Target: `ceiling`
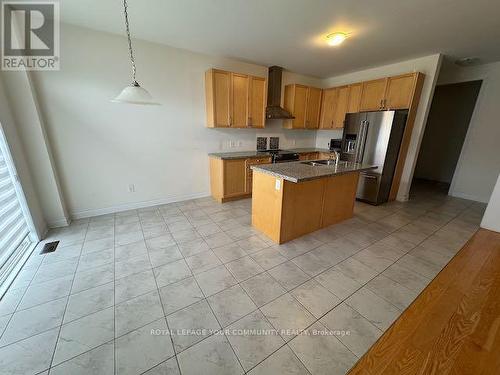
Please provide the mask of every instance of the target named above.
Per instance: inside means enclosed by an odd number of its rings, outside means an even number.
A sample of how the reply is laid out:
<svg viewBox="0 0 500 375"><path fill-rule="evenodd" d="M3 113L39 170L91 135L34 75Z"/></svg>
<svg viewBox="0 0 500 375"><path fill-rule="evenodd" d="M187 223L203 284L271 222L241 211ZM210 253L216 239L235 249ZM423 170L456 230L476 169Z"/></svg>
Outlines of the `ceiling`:
<svg viewBox="0 0 500 375"><path fill-rule="evenodd" d="M498 19L500 12L500 2L488 0L233 0L128 0L132 37L172 46L241 60L264 65L280 65L291 71L321 77L327 77L375 66L440 52L454 59L477 55L483 62L500 61L500 25ZM62 22L124 35L122 0L64 0L61 4ZM350 33L348 40L339 47L328 47L324 41L325 35L334 31L342 31Z"/></svg>

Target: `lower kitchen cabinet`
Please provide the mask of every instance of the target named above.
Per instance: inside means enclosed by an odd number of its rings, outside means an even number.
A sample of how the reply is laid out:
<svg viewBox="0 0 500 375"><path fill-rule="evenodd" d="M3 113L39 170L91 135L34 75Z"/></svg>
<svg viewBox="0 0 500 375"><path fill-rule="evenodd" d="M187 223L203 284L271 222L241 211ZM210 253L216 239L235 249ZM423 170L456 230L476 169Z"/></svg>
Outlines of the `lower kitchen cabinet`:
<svg viewBox="0 0 500 375"><path fill-rule="evenodd" d="M216 200L221 203L232 200L249 197L251 195L252 183L252 171L250 167L257 164L266 164L271 163L271 157L236 159L223 159L212 157L210 159L210 184L212 197Z"/></svg>
<svg viewBox="0 0 500 375"><path fill-rule="evenodd" d="M318 158L318 152L311 152L309 153L301 153L299 156L299 160L303 161L308 160L317 160Z"/></svg>

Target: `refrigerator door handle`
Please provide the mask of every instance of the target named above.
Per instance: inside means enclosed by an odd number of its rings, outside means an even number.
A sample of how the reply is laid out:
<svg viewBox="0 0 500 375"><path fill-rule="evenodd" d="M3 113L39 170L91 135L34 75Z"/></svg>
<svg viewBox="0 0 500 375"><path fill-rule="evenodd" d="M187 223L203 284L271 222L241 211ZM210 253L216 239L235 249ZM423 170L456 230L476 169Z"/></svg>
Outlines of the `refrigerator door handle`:
<svg viewBox="0 0 500 375"><path fill-rule="evenodd" d="M367 131L369 125L368 121L365 120L361 122L360 129L360 138L358 142L358 147L356 155L355 162L360 163L362 162L363 157Z"/></svg>
<svg viewBox="0 0 500 375"><path fill-rule="evenodd" d="M375 179L376 181L377 177L378 176L368 174L366 173L361 173L361 174L364 178L371 179Z"/></svg>

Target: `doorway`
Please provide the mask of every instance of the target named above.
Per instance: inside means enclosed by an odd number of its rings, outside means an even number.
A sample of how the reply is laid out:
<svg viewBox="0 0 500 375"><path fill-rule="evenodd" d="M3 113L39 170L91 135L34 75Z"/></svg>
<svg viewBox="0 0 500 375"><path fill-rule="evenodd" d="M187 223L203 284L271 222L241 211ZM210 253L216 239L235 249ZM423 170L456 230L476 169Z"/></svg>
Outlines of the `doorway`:
<svg viewBox="0 0 500 375"><path fill-rule="evenodd" d="M440 85L436 87L429 114L414 174L413 185L417 184L434 185L444 192L448 193L468 129L482 83L482 80L471 81L452 84Z"/></svg>
<svg viewBox="0 0 500 375"><path fill-rule="evenodd" d="M0 125L0 299L7 290L24 264L38 242L38 238L34 226L18 177L3 130Z"/></svg>

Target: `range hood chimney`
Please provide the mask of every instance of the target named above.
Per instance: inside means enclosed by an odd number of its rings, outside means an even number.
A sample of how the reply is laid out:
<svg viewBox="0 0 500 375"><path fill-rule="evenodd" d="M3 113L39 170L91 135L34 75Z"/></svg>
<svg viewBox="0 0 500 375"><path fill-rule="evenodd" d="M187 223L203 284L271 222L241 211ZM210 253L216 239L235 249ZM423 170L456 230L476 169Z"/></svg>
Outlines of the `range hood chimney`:
<svg viewBox="0 0 500 375"><path fill-rule="evenodd" d="M268 79L268 93L267 97L266 118L269 119L293 119L294 117L287 111L281 107L282 74L283 68L278 66L272 66L269 68Z"/></svg>

